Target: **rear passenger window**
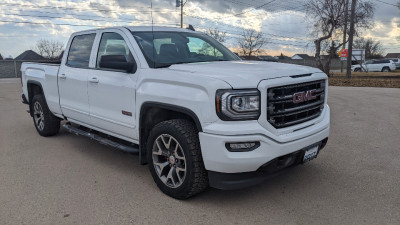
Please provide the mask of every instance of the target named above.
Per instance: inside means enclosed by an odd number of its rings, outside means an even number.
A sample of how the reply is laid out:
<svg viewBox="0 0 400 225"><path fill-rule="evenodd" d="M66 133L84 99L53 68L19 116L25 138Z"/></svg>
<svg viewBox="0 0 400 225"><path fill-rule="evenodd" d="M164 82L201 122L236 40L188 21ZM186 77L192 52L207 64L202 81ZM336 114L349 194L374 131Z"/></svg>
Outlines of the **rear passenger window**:
<svg viewBox="0 0 400 225"><path fill-rule="evenodd" d="M70 47L66 64L73 67L82 68L88 68L89 64L90 57L93 44L96 34L87 34L83 35L79 35L74 37Z"/></svg>

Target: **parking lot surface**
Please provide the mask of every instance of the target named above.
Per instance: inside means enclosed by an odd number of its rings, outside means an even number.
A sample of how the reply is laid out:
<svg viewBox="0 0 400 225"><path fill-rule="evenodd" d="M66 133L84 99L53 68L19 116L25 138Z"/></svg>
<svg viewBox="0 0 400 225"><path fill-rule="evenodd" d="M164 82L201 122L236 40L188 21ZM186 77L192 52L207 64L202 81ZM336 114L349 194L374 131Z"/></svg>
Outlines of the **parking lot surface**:
<svg viewBox="0 0 400 225"><path fill-rule="evenodd" d="M35 129L31 118L26 111L28 107L22 104L20 97L21 89L19 80L0 80L0 224L400 224L400 89L329 87L329 104L331 108L331 134L327 146L316 159L307 164L296 167L257 186L241 190L231 191L223 191L212 189L185 201L175 200L161 193L153 181L147 167L139 165L137 156L124 153L83 137L73 135L62 129L57 136L46 138L39 136Z"/></svg>

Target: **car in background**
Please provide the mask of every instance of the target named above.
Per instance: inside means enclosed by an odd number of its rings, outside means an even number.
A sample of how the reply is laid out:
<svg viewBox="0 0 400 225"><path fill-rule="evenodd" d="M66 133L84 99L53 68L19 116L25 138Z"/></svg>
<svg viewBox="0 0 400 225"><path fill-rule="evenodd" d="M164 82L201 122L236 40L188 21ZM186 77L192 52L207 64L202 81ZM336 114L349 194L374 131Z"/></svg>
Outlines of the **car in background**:
<svg viewBox="0 0 400 225"><path fill-rule="evenodd" d="M369 60L364 64L362 64L362 68L359 64L353 65L351 66L351 70L355 72L361 72L365 70L368 72L388 72L396 70L396 67L395 62L389 59L376 59L374 60Z"/></svg>
<svg viewBox="0 0 400 225"><path fill-rule="evenodd" d="M396 69L400 69L400 59L398 58L391 58L393 59L389 59L391 60L395 63L396 67Z"/></svg>
<svg viewBox="0 0 400 225"><path fill-rule="evenodd" d="M258 58L257 56L258 60L262 61L277 62L279 61L275 58L271 56L258 56Z"/></svg>

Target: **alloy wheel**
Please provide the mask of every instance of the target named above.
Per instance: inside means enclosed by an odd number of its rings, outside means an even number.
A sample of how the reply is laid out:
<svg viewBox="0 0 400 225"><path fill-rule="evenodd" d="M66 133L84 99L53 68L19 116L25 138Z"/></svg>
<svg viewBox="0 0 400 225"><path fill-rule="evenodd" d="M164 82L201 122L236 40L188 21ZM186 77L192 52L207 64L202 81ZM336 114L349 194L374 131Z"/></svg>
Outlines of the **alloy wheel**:
<svg viewBox="0 0 400 225"><path fill-rule="evenodd" d="M43 131L45 123L43 110L42 107L39 102L35 102L34 105L33 110L34 108L34 112L33 114L34 118L37 128L41 131Z"/></svg>
<svg viewBox="0 0 400 225"><path fill-rule="evenodd" d="M182 147L179 143L175 138L168 134L160 134L156 139L153 144L152 153L153 164L156 172L160 180L166 185L171 188L177 188L182 185L185 179L186 173L186 161L184 153Z"/></svg>

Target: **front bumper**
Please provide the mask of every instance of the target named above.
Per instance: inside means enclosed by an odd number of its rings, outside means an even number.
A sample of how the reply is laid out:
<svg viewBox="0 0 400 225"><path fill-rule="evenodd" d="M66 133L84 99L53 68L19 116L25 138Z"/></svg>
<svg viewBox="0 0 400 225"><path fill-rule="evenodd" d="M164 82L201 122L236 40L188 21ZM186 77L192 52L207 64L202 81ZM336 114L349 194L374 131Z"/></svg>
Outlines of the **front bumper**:
<svg viewBox="0 0 400 225"><path fill-rule="evenodd" d="M288 133L284 133L277 135L260 126L257 122L229 123L215 123L202 130L205 132L199 132L200 143L202 151L202 155L205 167L209 172L210 185L217 188L226 189L239 188L251 185L259 182L266 178L275 172L281 170L280 166L275 165L277 170L271 170L265 171L265 166L285 157L292 157L293 161L284 168L295 165L300 162L303 156L305 148L316 144L320 145L320 148L325 146L329 134L330 122L330 110L327 105L325 111L315 123L304 128ZM239 143L241 142L260 142L259 146L252 151L242 152L234 152L227 150L226 143Z"/></svg>
<svg viewBox="0 0 400 225"><path fill-rule="evenodd" d="M211 171L208 171L209 182L212 187L224 190L228 190L244 188L250 186L255 185L263 181L279 174L284 171L284 169L295 166L302 163L305 151L309 148L306 148L301 150L293 152L283 156L278 157L261 166L258 170L253 172L235 173L223 173ZM325 138L325 139L311 146L319 145L319 152L324 148L329 138Z"/></svg>

